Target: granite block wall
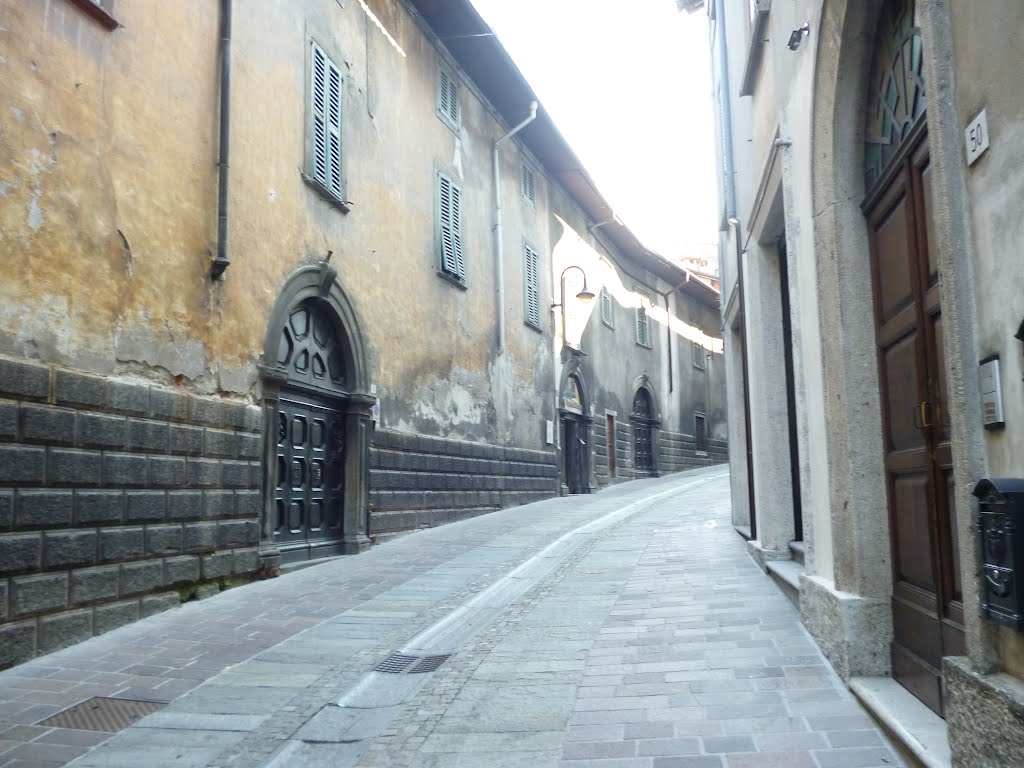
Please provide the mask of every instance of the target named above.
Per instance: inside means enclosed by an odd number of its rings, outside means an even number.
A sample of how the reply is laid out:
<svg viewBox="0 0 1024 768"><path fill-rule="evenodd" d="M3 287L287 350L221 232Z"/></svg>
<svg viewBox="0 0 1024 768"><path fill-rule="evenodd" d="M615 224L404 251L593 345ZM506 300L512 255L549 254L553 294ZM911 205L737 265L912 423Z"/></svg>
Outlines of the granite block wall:
<svg viewBox="0 0 1024 768"><path fill-rule="evenodd" d="M179 603L179 590L198 583L251 574L258 566L257 555L262 441L260 408L243 403L193 395L140 383L83 374L58 367L0 358L0 669L69 645Z"/></svg>
<svg viewBox="0 0 1024 768"><path fill-rule="evenodd" d="M663 473L673 472L727 462L728 458L727 443L722 440L707 438L707 449L700 455L696 450L696 443L693 435L662 430L660 436L659 470Z"/></svg>
<svg viewBox="0 0 1024 768"><path fill-rule="evenodd" d="M370 536L425 526L433 526L512 506L529 503L558 495L556 455L553 451L537 451L381 430L375 433L370 456Z"/></svg>

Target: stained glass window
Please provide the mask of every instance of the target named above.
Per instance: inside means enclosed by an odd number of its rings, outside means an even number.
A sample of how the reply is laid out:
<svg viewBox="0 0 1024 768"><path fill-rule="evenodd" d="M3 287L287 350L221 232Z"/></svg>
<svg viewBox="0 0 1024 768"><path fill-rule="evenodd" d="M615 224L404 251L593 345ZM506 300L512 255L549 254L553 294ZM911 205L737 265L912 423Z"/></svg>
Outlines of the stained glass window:
<svg viewBox="0 0 1024 768"><path fill-rule="evenodd" d="M883 6L877 29L871 77L869 81L865 128L865 190L869 190L876 184L912 129L925 114L925 87L923 69L921 35L914 0L892 0Z"/></svg>

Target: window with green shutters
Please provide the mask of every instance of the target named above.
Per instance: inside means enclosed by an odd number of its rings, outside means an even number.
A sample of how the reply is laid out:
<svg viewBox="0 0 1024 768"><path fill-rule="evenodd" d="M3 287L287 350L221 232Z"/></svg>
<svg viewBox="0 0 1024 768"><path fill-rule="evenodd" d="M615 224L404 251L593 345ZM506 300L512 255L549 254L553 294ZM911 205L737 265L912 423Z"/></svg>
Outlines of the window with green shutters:
<svg viewBox="0 0 1024 768"><path fill-rule="evenodd" d="M315 42L311 42L311 54L310 123L311 127L309 176L333 197L341 200L343 195L341 118L342 80L339 69Z"/></svg>
<svg viewBox="0 0 1024 768"><path fill-rule="evenodd" d="M699 343L693 340L692 345L692 362L694 367L702 370L706 369L705 354L705 348Z"/></svg>
<svg viewBox="0 0 1024 768"><path fill-rule="evenodd" d="M454 128L458 129L460 116L458 87L455 78L446 70L442 68L439 71L437 101L437 110L439 115Z"/></svg>
<svg viewBox="0 0 1024 768"><path fill-rule="evenodd" d="M438 211L440 267L441 273L461 283L465 283L465 266L461 234L461 190L448 176L438 173Z"/></svg>
<svg viewBox="0 0 1024 768"><path fill-rule="evenodd" d="M533 170L524 163L521 167L521 194L525 202L531 207L535 207L536 202L535 193L535 176Z"/></svg>
<svg viewBox="0 0 1024 768"><path fill-rule="evenodd" d="M540 329L540 302L539 279L539 254L527 244L524 244L525 314L525 320L528 325Z"/></svg>
<svg viewBox="0 0 1024 768"><path fill-rule="evenodd" d="M602 322L608 327L614 329L614 322L612 298L607 288L602 287L600 294L600 306Z"/></svg>
<svg viewBox="0 0 1024 768"><path fill-rule="evenodd" d="M640 304L636 309L636 339L637 343L645 347L651 347L649 320L647 312L647 298L643 297Z"/></svg>

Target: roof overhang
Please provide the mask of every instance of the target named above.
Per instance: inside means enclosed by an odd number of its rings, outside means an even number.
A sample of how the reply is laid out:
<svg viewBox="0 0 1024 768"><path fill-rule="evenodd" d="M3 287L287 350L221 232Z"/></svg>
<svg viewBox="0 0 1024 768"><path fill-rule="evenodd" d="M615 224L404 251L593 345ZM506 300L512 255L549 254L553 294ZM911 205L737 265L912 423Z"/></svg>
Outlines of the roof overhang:
<svg viewBox="0 0 1024 768"><path fill-rule="evenodd" d="M468 0L407 0L495 109L508 126L516 125L528 114L530 102L539 99L496 35ZM616 215L613 208L598 190L593 180L541 105L535 120L522 129L517 138L529 148L551 177L572 197L591 221L600 224L600 236L644 269L712 308L719 306L719 293L697 279L691 279L686 270L646 248Z"/></svg>

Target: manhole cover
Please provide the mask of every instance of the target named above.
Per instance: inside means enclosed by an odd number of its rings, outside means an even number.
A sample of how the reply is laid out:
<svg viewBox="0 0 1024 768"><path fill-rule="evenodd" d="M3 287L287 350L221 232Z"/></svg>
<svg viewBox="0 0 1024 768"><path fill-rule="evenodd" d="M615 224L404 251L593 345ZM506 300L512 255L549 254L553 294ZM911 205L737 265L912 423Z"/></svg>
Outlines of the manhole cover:
<svg viewBox="0 0 1024 768"><path fill-rule="evenodd" d="M158 702L94 697L39 722L37 725L113 733L126 728L143 717L164 707L164 703Z"/></svg>
<svg viewBox="0 0 1024 768"><path fill-rule="evenodd" d="M453 654L425 656L427 657L412 656L394 652L374 668L375 671L392 674L417 674L433 672Z"/></svg>

